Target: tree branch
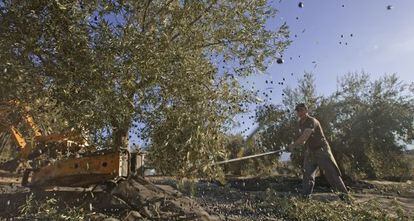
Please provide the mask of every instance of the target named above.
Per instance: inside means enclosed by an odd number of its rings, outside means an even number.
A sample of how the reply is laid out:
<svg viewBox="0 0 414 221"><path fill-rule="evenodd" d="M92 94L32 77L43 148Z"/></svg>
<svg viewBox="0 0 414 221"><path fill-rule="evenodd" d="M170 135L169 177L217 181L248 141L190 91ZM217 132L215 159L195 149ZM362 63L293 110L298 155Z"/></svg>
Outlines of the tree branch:
<svg viewBox="0 0 414 221"><path fill-rule="evenodd" d="M164 10L174 1L176 0L170 0L156 12L154 17L157 16ZM148 26L151 22L151 20L149 21L145 24L144 25L145 20L144 17L142 23L143 21L142 31L144 31L146 26ZM146 8L144 14L145 15L147 10L149 6L149 1L151 0L149 0L146 6Z"/></svg>
<svg viewBox="0 0 414 221"><path fill-rule="evenodd" d="M213 1L205 10L204 13L203 13L198 16L192 21L189 23L188 27L192 26L194 24L200 20L204 15L210 11L212 7L216 2L217 1ZM176 33L172 38L171 41L174 41L178 36L179 38L180 33Z"/></svg>
<svg viewBox="0 0 414 221"><path fill-rule="evenodd" d="M146 16L149 6L151 2L151 0L148 0L144 10L142 21L142 27L141 32L144 32L145 28L145 27L144 23L145 25Z"/></svg>

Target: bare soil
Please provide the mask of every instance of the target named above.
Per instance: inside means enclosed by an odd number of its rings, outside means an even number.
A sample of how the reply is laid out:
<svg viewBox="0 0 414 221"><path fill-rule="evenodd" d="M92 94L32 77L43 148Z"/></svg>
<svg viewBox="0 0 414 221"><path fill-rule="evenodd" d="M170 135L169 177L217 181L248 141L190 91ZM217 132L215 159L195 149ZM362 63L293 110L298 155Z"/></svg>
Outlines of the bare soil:
<svg viewBox="0 0 414 221"><path fill-rule="evenodd" d="M253 177L249 178L243 177L229 178L225 184L217 182L198 180L193 182L187 181L178 181L170 177L149 177L145 179L136 177L132 179L120 181L117 185L98 186L97 188L55 188L43 190L35 190L21 187L15 178L7 178L17 182L6 184L0 184L0 220L23 220L21 213L21 206L25 204L29 196L33 195L36 200L43 201L53 198L57 200L59 208L78 208L85 212L88 220L237 220L289 220L279 216L283 212L278 205L266 202L270 193L283 198L300 198L299 192L301 185L301 180L293 177L273 177L261 178ZM350 188L353 199L351 206L374 200L384 209L394 213L393 209L397 205L407 217L414 217L414 185L412 181L400 182L378 181L360 181L347 184ZM323 179L317 179L317 185L311 200L323 202L342 202L337 194L333 193L330 188Z"/></svg>

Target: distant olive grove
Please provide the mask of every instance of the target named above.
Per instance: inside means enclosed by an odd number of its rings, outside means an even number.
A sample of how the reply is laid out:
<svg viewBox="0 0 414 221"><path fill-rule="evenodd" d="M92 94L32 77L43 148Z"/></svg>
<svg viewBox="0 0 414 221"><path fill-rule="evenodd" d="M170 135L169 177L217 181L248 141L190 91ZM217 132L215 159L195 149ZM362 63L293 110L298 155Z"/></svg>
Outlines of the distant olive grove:
<svg viewBox="0 0 414 221"><path fill-rule="evenodd" d="M293 108L296 103L305 102L310 108L310 114L319 119L341 169L350 178L378 178L405 179L412 175L407 159L404 155L407 145L413 141L414 121L414 93L413 86L400 81L396 75L387 75L375 80L371 79L369 74L363 73L359 74L349 73L338 80L337 90L329 96L318 95L316 91L313 74L305 73L304 77L299 80L295 88L284 88L284 98L281 105L264 105L256 110L256 120L264 126L258 133L253 146L261 151L267 151L279 149L287 145L295 139L297 120ZM300 170L302 162L302 148L298 148L291 156L293 164ZM262 166L267 165L272 167L271 158L266 158L261 161Z"/></svg>

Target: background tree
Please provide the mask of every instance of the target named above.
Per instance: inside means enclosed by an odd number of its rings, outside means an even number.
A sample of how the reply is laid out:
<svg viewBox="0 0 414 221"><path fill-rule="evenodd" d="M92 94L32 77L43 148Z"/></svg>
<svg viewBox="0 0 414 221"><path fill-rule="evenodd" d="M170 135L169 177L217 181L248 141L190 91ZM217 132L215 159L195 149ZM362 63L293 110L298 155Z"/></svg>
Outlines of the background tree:
<svg viewBox="0 0 414 221"><path fill-rule="evenodd" d="M408 165L403 155L407 144L411 142L410 134L413 129L414 116L411 114L413 109L413 95L408 85L398 80L397 75L387 75L375 81L371 81L368 74L348 74L338 81L338 90L330 96L324 97L315 95L314 79L312 74L305 74L303 79L299 80L298 88L292 89L288 88L284 89L285 96L282 107L270 106L268 111L257 110L266 126L261 132L265 144L271 147L273 142L281 146L285 146L294 140L294 129L297 123L292 111L282 111L288 109L293 110L295 104L302 102L309 103L311 115L315 116L320 121L326 136L331 145L335 157L341 169L345 174L354 178L365 177L370 178L403 177L409 175ZM298 148L291 155L293 164L300 168L302 164L302 149ZM269 120L271 116L279 116L274 120Z"/></svg>
<svg viewBox="0 0 414 221"><path fill-rule="evenodd" d="M413 103L412 93L407 90L409 86L402 82L394 75L387 75L375 81L370 81L369 74L349 74L340 80L340 88L335 97L337 104L335 111L338 115L335 122L333 120L336 135L334 140L341 164L356 175L366 176L370 178L387 177L393 176L398 177L406 174L409 172L405 161L402 156L406 146L410 141L407 137L408 133L413 129L414 116L412 115Z"/></svg>
<svg viewBox="0 0 414 221"><path fill-rule="evenodd" d="M289 43L287 26L283 25L275 30L265 29L265 22L275 15L275 10L269 7L266 0L254 1L181 1L177 0L161 1L156 0L140 1L37 1L25 2L5 1L0 2L0 57L3 73L0 77L1 100L16 99L32 107L33 113L40 112L46 113L58 110L67 127L88 132L91 143L108 144L113 148L126 147L130 134L150 142L150 156L157 167L162 167L182 175L213 174L211 164L224 154L224 132L233 115L242 111L240 104L251 101L249 94L238 86L235 76L247 76L257 69L264 70L268 63L280 55ZM35 101L43 102L45 108L41 110L31 105ZM166 162L176 162L176 167L167 166Z"/></svg>

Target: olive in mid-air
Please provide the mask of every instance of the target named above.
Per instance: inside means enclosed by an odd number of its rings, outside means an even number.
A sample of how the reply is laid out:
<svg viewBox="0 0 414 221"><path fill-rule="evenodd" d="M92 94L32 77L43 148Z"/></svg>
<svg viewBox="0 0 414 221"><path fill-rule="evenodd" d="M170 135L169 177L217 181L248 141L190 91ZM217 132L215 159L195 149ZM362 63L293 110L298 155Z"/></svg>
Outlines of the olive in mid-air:
<svg viewBox="0 0 414 221"><path fill-rule="evenodd" d="M278 58L277 61L278 64L283 64L284 62L285 61L281 58Z"/></svg>

